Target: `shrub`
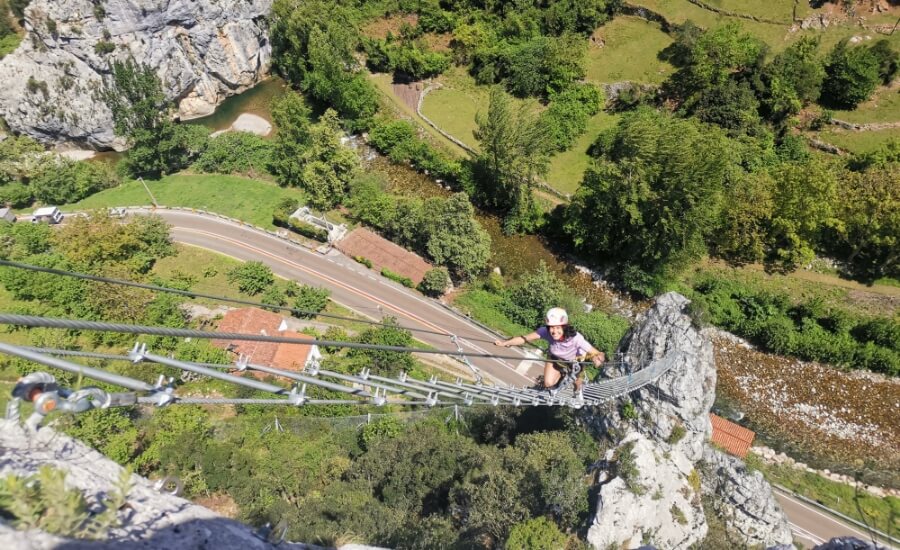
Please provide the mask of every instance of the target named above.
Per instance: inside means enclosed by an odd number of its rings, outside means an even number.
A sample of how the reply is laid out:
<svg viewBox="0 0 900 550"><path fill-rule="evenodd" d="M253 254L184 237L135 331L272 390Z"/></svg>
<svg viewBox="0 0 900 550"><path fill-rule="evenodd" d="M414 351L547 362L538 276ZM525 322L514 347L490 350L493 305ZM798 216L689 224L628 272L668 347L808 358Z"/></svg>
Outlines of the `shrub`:
<svg viewBox="0 0 900 550"><path fill-rule="evenodd" d="M638 418L637 412L633 402L629 401L624 403L621 409L620 413L623 419L630 420L634 420Z"/></svg>
<svg viewBox="0 0 900 550"><path fill-rule="evenodd" d="M99 55L105 55L114 52L116 48L115 44L106 40L102 40L95 43L94 48L95 53Z"/></svg>
<svg viewBox="0 0 900 550"><path fill-rule="evenodd" d="M76 202L100 190L117 186L121 182L114 169L105 163L62 160L45 163L29 184L36 199L46 204L59 204Z"/></svg>
<svg viewBox="0 0 900 550"><path fill-rule="evenodd" d="M65 482L65 472L43 465L38 472L26 478L11 474L0 480L0 507L4 512L5 519L9 519L16 528L21 530L40 529L59 536L93 539L106 539L110 529L119 525L118 512L125 504L130 488L131 469L124 469L117 487L97 506L90 506L84 495L76 489L67 488Z"/></svg>
<svg viewBox="0 0 900 550"><path fill-rule="evenodd" d="M667 441L670 445L674 445L684 438L686 434L686 430L682 424L676 424L673 428Z"/></svg>
<svg viewBox="0 0 900 550"><path fill-rule="evenodd" d="M371 261L371 260L361 256L355 256L354 259L357 262L364 265L368 268L371 269L373 265Z"/></svg>
<svg viewBox="0 0 900 550"><path fill-rule="evenodd" d="M227 132L210 140L208 147L200 156L194 164L193 168L202 172L229 173L247 174L252 173L260 173L268 171L273 149L272 142L266 140L259 136L246 132Z"/></svg>
<svg viewBox="0 0 900 550"><path fill-rule="evenodd" d="M27 186L19 182L12 182L0 187L0 204L9 205L13 208L23 208L28 206L34 201L31 189Z"/></svg>
<svg viewBox="0 0 900 550"><path fill-rule="evenodd" d="M401 120L391 120L381 119L375 121L369 131L369 143L396 163L408 162L413 165L419 170L428 172L436 177L455 182L459 182L462 172L462 166L459 161L448 158L418 137L414 126L409 122Z"/></svg>
<svg viewBox="0 0 900 550"><path fill-rule="evenodd" d="M407 287L412 288L415 286L413 282L410 278L404 276L396 273L386 268L382 268L381 275L387 278L397 282Z"/></svg>
<svg viewBox="0 0 900 550"><path fill-rule="evenodd" d="M507 550L554 550L566 547L566 535L562 533L556 524L544 516L527 520L512 527L504 547Z"/></svg>
<svg viewBox="0 0 900 550"><path fill-rule="evenodd" d="M611 358L619 343L630 327L628 320L623 317L608 315L599 311L593 311L589 313L576 313L571 316L571 322L584 337L599 350L603 351Z"/></svg>
<svg viewBox="0 0 900 550"><path fill-rule="evenodd" d="M442 295L446 290L450 284L450 280L448 272L446 268L438 267L440 268L434 268L426 272L422 280L418 285L418 289L426 295L437 297Z"/></svg>
<svg viewBox="0 0 900 550"><path fill-rule="evenodd" d="M646 488L637 481L640 474L635 461L634 450L635 442L629 442L619 448L616 452L616 475L623 479L628 490L637 496L641 496L646 492Z"/></svg>

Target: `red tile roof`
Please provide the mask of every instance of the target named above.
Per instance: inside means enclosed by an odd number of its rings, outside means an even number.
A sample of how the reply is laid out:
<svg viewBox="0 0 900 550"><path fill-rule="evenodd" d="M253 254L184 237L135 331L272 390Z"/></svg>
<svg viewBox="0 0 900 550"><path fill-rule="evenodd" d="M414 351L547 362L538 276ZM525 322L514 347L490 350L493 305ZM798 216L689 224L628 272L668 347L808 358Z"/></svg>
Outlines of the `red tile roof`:
<svg viewBox="0 0 900 550"><path fill-rule="evenodd" d="M713 429L711 440L729 453L744 459L752 444L755 434L754 432L729 421L723 418L711 413L710 417Z"/></svg>
<svg viewBox="0 0 900 550"><path fill-rule="evenodd" d="M310 345L243 341L213 340L213 344L220 348L232 350L235 354L241 354L247 357L251 363L283 369L297 371L303 368L311 349ZM284 320L280 315L257 308L243 308L228 311L220 321L218 327L218 331L251 334L304 338L306 336L295 332L278 330Z"/></svg>
<svg viewBox="0 0 900 550"><path fill-rule="evenodd" d="M363 257L371 261L373 269L379 272L384 268L409 278L416 284L420 283L426 272L432 268L430 264L414 253L399 246L364 228L357 228L335 244L336 248L351 257Z"/></svg>

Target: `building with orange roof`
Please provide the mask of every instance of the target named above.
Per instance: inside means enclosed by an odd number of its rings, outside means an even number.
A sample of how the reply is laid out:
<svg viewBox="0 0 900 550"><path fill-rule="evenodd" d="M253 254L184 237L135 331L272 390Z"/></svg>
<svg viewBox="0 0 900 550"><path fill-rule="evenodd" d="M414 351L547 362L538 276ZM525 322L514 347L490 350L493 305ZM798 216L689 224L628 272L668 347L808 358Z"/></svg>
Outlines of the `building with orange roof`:
<svg viewBox="0 0 900 550"><path fill-rule="evenodd" d="M310 363L321 358L321 354L317 346L313 345L249 341L213 340L213 345L243 356L251 363L292 371L301 371ZM309 338L308 336L292 331L288 331L286 321L278 314L257 308L230 309L219 322L218 331L225 332L267 335L294 338Z"/></svg>
<svg viewBox="0 0 900 550"><path fill-rule="evenodd" d="M752 431L727 420L717 415L711 413L709 414L713 429L711 439L712 442L723 449L727 452L741 458L745 458L750 448L755 437L755 433Z"/></svg>

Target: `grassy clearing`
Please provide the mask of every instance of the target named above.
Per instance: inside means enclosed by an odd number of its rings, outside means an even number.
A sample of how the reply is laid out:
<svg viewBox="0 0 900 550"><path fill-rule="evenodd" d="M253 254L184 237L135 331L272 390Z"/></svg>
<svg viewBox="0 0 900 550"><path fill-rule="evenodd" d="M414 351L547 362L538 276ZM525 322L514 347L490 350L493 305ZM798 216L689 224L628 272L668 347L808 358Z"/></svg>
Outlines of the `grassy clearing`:
<svg viewBox="0 0 900 550"><path fill-rule="evenodd" d="M781 485L793 491L888 534L900 532L900 499L892 497L878 498L866 492L841 483L834 482L812 473L801 471L786 465L771 465L763 463L761 459L751 454L747 458L748 465L761 471L768 480Z"/></svg>
<svg viewBox="0 0 900 550"><path fill-rule="evenodd" d="M822 299L825 305L836 307L864 315L889 315L897 309L897 303L900 298L900 287L884 284L865 285L833 275L801 270L786 275L766 273L759 264L735 268L727 266L724 262L707 260L697 265L685 275L684 282L689 286L703 278L712 277L720 279L736 281L750 288L786 294L797 300L816 297Z"/></svg>
<svg viewBox="0 0 900 550"><path fill-rule="evenodd" d="M871 151L879 148L890 139L900 139L900 128L895 128L873 131L856 131L846 130L834 127L818 132L816 137L822 141L827 142L854 153L862 153Z"/></svg>
<svg viewBox="0 0 900 550"><path fill-rule="evenodd" d="M881 87L870 100L858 106L854 111L834 111L834 118L855 123L894 122L900 122L900 86Z"/></svg>
<svg viewBox="0 0 900 550"><path fill-rule="evenodd" d="M476 150L478 144L474 137L476 126L475 118L478 113L486 114L489 106L490 86L478 86L472 77L467 73L466 68L456 66L436 79L442 87L432 90L425 98L422 105L422 113L439 127ZM534 99L524 100L512 98L515 105L528 105L536 111L543 107Z"/></svg>
<svg viewBox="0 0 900 550"><path fill-rule="evenodd" d="M392 87L393 75L384 73L370 74L370 79L382 95L383 100L387 103L389 108L394 111L400 116L411 120L429 136L429 140L437 144L442 148L457 156L468 156L467 152L423 121L414 110L394 94ZM444 129L438 121L434 120L436 124ZM457 137L456 133L448 132ZM461 140L466 144L466 140ZM431 93L426 98L430 97Z"/></svg>
<svg viewBox="0 0 900 550"><path fill-rule="evenodd" d="M594 35L595 39L602 40L604 45L600 47L592 44L588 51L586 64L587 80L599 83L608 83L627 80L635 82L657 84L662 82L675 70L670 64L659 60L656 55L673 42L670 36L662 31L659 25L636 17L618 17L595 31Z"/></svg>
<svg viewBox="0 0 900 550"><path fill-rule="evenodd" d="M280 200L287 197L302 201L304 197L301 190L282 188L270 182L229 175L211 175L175 174L158 180L146 182L159 204L167 206L178 206L209 210L245 221L265 228L274 229L272 222L272 213ZM139 181L129 181L118 187L100 192L76 203L62 206L62 210L83 210L122 206L150 205L152 201Z"/></svg>
<svg viewBox="0 0 900 550"><path fill-rule="evenodd" d="M621 115L600 112L590 119L586 132L576 141L572 148L556 155L551 160L547 180L550 185L561 192L572 194L578 189L585 171L589 165L591 160L587 150L601 132L616 125Z"/></svg>

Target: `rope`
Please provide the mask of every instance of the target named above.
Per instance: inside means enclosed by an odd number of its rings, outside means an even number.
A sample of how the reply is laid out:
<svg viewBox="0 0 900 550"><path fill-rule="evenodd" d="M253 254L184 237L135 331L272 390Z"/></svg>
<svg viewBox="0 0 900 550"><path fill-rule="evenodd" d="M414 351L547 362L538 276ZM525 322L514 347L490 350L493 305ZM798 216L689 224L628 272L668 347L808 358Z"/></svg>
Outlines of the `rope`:
<svg viewBox="0 0 900 550"><path fill-rule="evenodd" d="M170 337L250 341L312 345L324 347L340 347L352 349L375 350L495 359L506 359L520 361L528 359L521 356L503 355L399 346L394 346L338 341L272 336L257 334L234 333L136 325L24 315L0 313L0 324L7 324L34 327L55 328L70 330L89 330ZM554 362L564 364L575 363L576 361L553 360Z"/></svg>

